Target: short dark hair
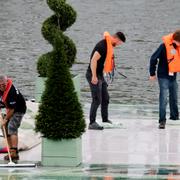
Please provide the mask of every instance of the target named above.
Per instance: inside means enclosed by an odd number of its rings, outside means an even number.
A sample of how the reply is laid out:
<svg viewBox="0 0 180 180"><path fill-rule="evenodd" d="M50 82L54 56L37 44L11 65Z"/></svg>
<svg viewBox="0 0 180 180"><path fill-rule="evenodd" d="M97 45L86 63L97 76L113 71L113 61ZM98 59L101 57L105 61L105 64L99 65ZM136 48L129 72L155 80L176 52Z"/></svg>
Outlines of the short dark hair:
<svg viewBox="0 0 180 180"><path fill-rule="evenodd" d="M127 41L126 40L126 39L125 35L121 32L119 31L118 33L117 31L115 35L123 42Z"/></svg>
<svg viewBox="0 0 180 180"><path fill-rule="evenodd" d="M176 41L180 42L180 29L176 31L175 31L173 35L173 39Z"/></svg>

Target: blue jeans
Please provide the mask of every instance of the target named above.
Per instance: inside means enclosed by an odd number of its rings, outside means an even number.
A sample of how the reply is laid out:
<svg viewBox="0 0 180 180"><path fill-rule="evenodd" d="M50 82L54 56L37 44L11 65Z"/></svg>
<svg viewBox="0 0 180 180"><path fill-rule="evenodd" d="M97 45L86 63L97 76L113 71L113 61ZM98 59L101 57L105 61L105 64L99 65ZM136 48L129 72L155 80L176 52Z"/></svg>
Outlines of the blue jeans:
<svg viewBox="0 0 180 180"><path fill-rule="evenodd" d="M166 108L168 100L167 101L168 94L169 92L169 99L170 115L170 119L176 120L179 119L178 104L178 97L177 93L178 89L178 85L176 81L177 80L171 80L163 78L158 78L159 86L160 90L159 99L159 123L164 122L166 122Z"/></svg>

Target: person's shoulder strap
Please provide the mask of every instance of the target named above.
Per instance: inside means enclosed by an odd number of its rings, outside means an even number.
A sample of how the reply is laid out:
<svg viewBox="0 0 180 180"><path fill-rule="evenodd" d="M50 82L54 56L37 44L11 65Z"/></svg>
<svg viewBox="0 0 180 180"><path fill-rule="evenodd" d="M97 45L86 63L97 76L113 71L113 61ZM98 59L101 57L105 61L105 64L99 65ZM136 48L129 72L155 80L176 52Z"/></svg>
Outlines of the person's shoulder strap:
<svg viewBox="0 0 180 180"><path fill-rule="evenodd" d="M10 90L12 86L12 81L13 80L9 79L8 78L6 88L2 96L2 101L5 102L6 102L7 97Z"/></svg>

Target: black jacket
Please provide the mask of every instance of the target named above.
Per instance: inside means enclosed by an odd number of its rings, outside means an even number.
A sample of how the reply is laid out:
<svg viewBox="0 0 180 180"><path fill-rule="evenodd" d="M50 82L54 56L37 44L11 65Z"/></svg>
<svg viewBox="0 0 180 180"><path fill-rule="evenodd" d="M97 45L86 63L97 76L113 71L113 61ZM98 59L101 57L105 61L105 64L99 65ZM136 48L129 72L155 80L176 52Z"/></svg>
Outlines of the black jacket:
<svg viewBox="0 0 180 180"><path fill-rule="evenodd" d="M151 57L150 61L150 65L149 70L151 76L152 76L156 75L156 68L157 70L157 77L160 78L164 78L172 80L176 79L176 73L174 73L174 76L169 76L168 65L167 57L166 52L166 48L164 44L161 44L159 47L154 53Z"/></svg>

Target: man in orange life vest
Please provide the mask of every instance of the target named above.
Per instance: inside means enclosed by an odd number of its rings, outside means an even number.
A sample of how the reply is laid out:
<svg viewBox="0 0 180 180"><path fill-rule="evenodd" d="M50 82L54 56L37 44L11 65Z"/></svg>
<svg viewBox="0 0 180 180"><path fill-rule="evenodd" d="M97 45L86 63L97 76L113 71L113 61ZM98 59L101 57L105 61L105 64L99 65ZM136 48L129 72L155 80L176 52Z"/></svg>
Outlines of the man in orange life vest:
<svg viewBox="0 0 180 180"><path fill-rule="evenodd" d="M4 107L6 108L6 115L2 121L0 125L5 126L8 138L8 142L10 149L10 153L12 160L17 160L19 159L18 150L18 129L21 123L21 121L26 111L26 104L24 98L20 92L16 89L12 83L12 80L7 78L6 76L0 75L0 93L1 97L0 101L1 105L1 108ZM8 155L4 157L5 160L9 160L9 156Z"/></svg>
<svg viewBox="0 0 180 180"><path fill-rule="evenodd" d="M90 63L87 70L86 77L91 89L92 101L90 111L90 117L89 115L90 120L89 129L101 130L104 128L96 122L96 115L99 105L101 105L101 111L102 121L108 123L112 123L108 118L108 113L109 95L107 89L107 83L104 78L103 75L104 73L109 74L113 73L114 67L114 55L113 51L114 47L115 47L122 44L126 40L125 36L122 32L118 32L111 36L108 32L104 32L104 39L98 42L92 52L90 59Z"/></svg>
<svg viewBox="0 0 180 180"><path fill-rule="evenodd" d="M150 80L155 80L156 78L156 65L158 64L157 74L160 91L159 98L159 126L160 130L165 128L166 120L166 110L168 91L169 93L169 99L170 115L170 119L173 120L178 120L179 118L178 105L178 101L177 92L178 86L176 80L176 72L180 72L180 30L178 30L173 33L165 36L163 38L163 44L161 44L151 57L150 62Z"/></svg>

